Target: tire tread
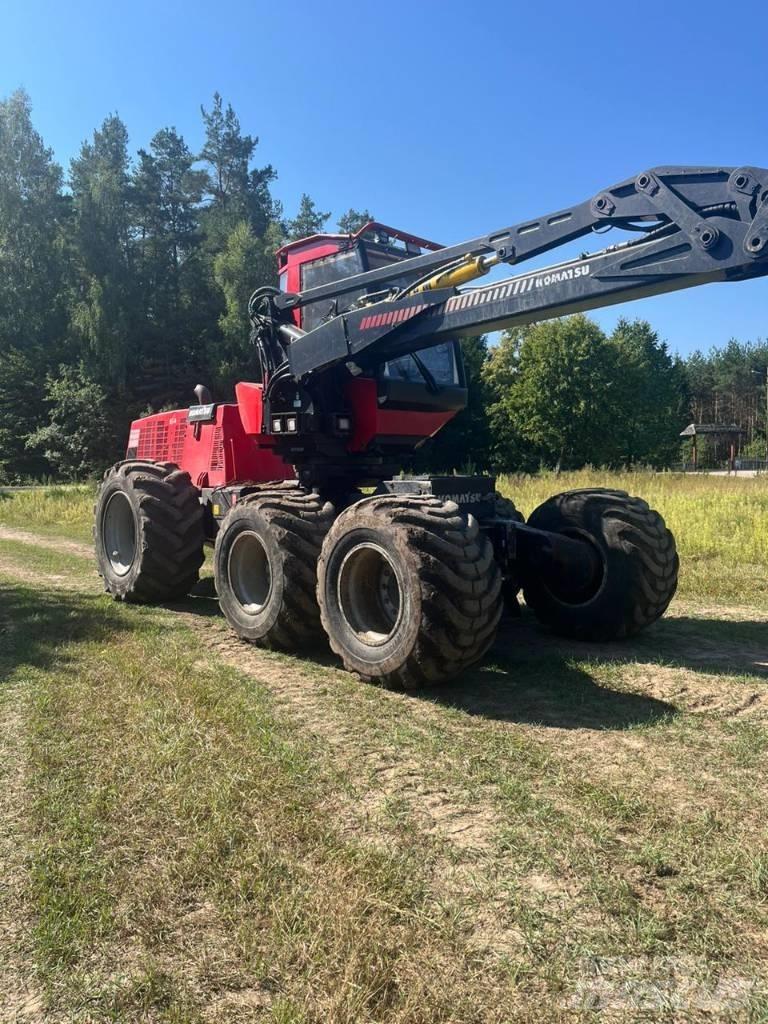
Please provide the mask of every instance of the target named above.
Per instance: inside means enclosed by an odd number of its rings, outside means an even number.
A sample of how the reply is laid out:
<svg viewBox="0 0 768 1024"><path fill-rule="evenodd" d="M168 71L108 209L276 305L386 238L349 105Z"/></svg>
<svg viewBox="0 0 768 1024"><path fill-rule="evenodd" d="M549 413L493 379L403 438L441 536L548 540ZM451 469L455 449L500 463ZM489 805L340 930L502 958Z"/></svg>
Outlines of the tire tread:
<svg viewBox="0 0 768 1024"><path fill-rule="evenodd" d="M373 671L367 676L349 657L344 646L334 635L333 623L322 598L323 566L318 587L321 618L332 648L350 670L391 687L409 689L442 682L461 673L479 660L494 640L502 609L500 571L494 559L490 541L482 534L474 517L464 515L455 503L430 496L383 495L364 499L343 512L329 531L324 550L329 552L337 541L353 528L356 520L368 523L373 518L383 530L405 531L410 551L416 555L416 577L412 584L419 588L421 601L421 627L415 643L401 665L390 671Z"/></svg>
<svg viewBox="0 0 768 1024"><path fill-rule="evenodd" d="M132 493L138 504L139 527L137 556L141 561L139 570L128 579L125 586L110 585L99 566L100 573L105 580L105 588L116 600L139 603L157 603L184 597L199 579L199 570L204 560L203 509L199 500L199 491L193 484L188 473L172 463L152 463L135 460L117 462L105 472L100 493L93 510L96 517L104 489L115 481L123 491ZM94 524L94 540L97 541L97 526Z"/></svg>

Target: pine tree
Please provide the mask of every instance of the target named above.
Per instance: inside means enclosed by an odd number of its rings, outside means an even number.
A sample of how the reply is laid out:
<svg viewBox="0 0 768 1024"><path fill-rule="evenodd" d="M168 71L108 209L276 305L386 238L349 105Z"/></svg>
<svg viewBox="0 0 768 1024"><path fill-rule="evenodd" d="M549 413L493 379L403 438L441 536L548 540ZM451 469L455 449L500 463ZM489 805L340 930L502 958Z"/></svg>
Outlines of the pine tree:
<svg viewBox="0 0 768 1024"><path fill-rule="evenodd" d="M212 247L220 248L236 224L247 219L256 236L262 236L271 221L279 219L282 210L272 199L269 186L277 176L272 165L251 169L250 164L259 142L258 137L242 134L240 122L230 103L225 108L220 94L215 92L211 111L201 108L205 131L205 143L199 157L207 166L205 173L205 193L208 200L206 231Z"/></svg>
<svg viewBox="0 0 768 1024"><path fill-rule="evenodd" d="M131 369L138 359L139 291L135 268L132 228L133 197L131 187L127 129L117 115L110 115L94 134L92 141L83 143L79 156L72 160L70 174L74 218L72 238L80 298L72 312L73 324L85 347L84 351L98 376L110 386L124 389Z"/></svg>
<svg viewBox="0 0 768 1024"><path fill-rule="evenodd" d="M744 446L764 451L767 433L766 414L765 372L768 365L768 341L741 342L732 338L725 347L711 350L707 355L697 351L686 358L684 367L690 390L689 420L700 423L734 423L745 431Z"/></svg>
<svg viewBox="0 0 768 1024"><path fill-rule="evenodd" d="M287 234L289 239L294 240L305 238L322 231L331 213L318 210L315 203L307 193L302 193L299 209L295 218L287 222Z"/></svg>
<svg viewBox="0 0 768 1024"><path fill-rule="evenodd" d="M348 234L354 234L367 223L374 220L373 215L366 209L360 211L350 208L347 212L341 215L338 220L337 225L339 233Z"/></svg>
<svg viewBox="0 0 768 1024"><path fill-rule="evenodd" d="M44 384L46 373L56 360L65 357L68 286L65 243L68 203L61 194L62 172L32 124L30 99L22 90L0 102L0 479L13 480L46 473L50 468L42 457L26 451L25 438L45 420Z"/></svg>
<svg viewBox="0 0 768 1024"><path fill-rule="evenodd" d="M67 204L61 195L62 172L31 123L31 102L24 91L17 91L6 100L0 101L0 351L12 346L23 348L58 344L61 340L65 323L65 284L62 231L66 217Z"/></svg>
<svg viewBox="0 0 768 1024"><path fill-rule="evenodd" d="M239 120L230 103L225 110L221 96L217 91L213 98L213 107L209 112L201 105L206 138L200 157L210 168L207 174L207 190L214 203L222 207L241 202L246 194L250 162L259 140L242 134Z"/></svg>
<svg viewBox="0 0 768 1024"><path fill-rule="evenodd" d="M145 377L148 371L156 378L153 382L142 380L136 383L153 402L161 404L169 399L186 375L195 376L194 368L202 364L205 355L199 340L205 310L200 308L197 299L205 287L205 271L198 252L200 241L199 204L205 184L205 173L193 169L194 157L175 129L163 129L153 137L148 151L140 150L132 184L137 275L140 282L145 349L152 358L142 366Z"/></svg>
<svg viewBox="0 0 768 1024"><path fill-rule="evenodd" d="M276 283L275 251L283 241L282 208L271 196L270 187L277 175L271 165L250 167L259 139L242 133L240 123L230 103L225 107L221 96L216 92L211 110L202 109L206 139L199 159L205 163L203 196L205 205L200 216L203 238L201 254L210 291L203 295L199 308L205 309L208 321L205 337L208 371L213 382L227 390L238 372L253 375L253 354L248 347L249 327L246 310L249 296L257 286Z"/></svg>

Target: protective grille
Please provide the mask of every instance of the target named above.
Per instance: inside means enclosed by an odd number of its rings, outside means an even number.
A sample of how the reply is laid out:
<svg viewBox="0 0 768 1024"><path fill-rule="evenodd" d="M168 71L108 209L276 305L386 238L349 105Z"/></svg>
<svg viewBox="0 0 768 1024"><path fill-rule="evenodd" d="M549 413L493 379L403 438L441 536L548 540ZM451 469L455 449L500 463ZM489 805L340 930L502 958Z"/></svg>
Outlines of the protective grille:
<svg viewBox="0 0 768 1024"><path fill-rule="evenodd" d="M137 458L142 459L162 461L166 459L168 438L167 423L163 420L150 422L142 427L138 445Z"/></svg>
<svg viewBox="0 0 768 1024"><path fill-rule="evenodd" d="M171 429L169 453L169 460L178 465L181 463L187 430L187 416L178 419Z"/></svg>
<svg viewBox="0 0 768 1024"><path fill-rule="evenodd" d="M223 432L222 428L217 426L214 433L211 452L210 465L210 470L224 470L224 445Z"/></svg>

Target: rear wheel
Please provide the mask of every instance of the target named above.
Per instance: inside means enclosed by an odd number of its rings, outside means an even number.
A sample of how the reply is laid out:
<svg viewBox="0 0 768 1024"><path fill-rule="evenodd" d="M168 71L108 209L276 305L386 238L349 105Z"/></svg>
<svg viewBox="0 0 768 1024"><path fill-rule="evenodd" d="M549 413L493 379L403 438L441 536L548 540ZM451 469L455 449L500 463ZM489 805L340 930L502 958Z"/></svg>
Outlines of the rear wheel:
<svg viewBox="0 0 768 1024"><path fill-rule="evenodd" d="M217 536L214 559L216 586L221 609L235 633L243 639L276 649L298 650L322 640L323 635L316 598L317 562L323 540L333 518L333 506L293 484L268 486L242 498L228 515Z"/></svg>
<svg viewBox="0 0 768 1024"><path fill-rule="evenodd" d="M318 593L322 622L333 650L341 657L346 668L372 681L407 688L443 682L477 662L494 640L501 611L501 578L490 544L473 517L462 514L456 504L432 497L377 496L360 501L339 516L324 541L318 572Z"/></svg>
<svg viewBox="0 0 768 1024"><path fill-rule="evenodd" d="M578 638L605 640L630 636L657 620L666 610L676 590L679 566L674 537L666 527L663 518L643 500L615 490L593 489L567 492L554 496L536 509L528 520L528 526L580 539L591 545L596 553L601 570L586 588L577 589L567 576L546 579L540 576L524 580L524 597L539 619L561 634Z"/></svg>
<svg viewBox="0 0 768 1024"><path fill-rule="evenodd" d="M94 509L94 537L98 567L104 582L105 590L118 600L151 603L175 599L186 595L199 578L199 570L204 558L203 512L199 499L199 492L188 475L173 464L136 461L127 461L115 465L105 474Z"/></svg>

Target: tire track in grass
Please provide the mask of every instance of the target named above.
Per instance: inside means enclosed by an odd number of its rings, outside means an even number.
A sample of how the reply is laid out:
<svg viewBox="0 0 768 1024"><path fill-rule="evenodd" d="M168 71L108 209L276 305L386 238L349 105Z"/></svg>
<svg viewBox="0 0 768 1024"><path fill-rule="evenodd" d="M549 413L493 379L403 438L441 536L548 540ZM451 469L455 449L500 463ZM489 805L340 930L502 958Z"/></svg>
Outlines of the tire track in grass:
<svg viewBox="0 0 768 1024"><path fill-rule="evenodd" d="M365 699L365 684L332 665L298 662L285 656L272 654L240 640L222 623L182 611L181 615L213 654L229 665L267 685L280 707L309 733L318 737L332 749L335 758L349 762L351 777L362 783L371 780L372 788L358 795L355 817L378 818L392 799L408 806L409 813L427 835L446 840L464 852L484 852L490 848L500 823L491 804L479 803L470 806L466 795L430 781L431 771L413 756L415 752L366 740L365 724L354 726L345 707L350 689L359 687L361 704ZM408 695L377 690L378 697L395 704L412 701ZM440 713L432 704L420 706L429 721Z"/></svg>
<svg viewBox="0 0 768 1024"><path fill-rule="evenodd" d="M461 898L466 924L478 946L514 956L525 943L515 918L538 914L540 901L589 935L590 868L567 869L568 837L558 832L584 812L586 822L603 827L604 811L570 792L571 782L562 778L569 766L584 783L601 785L601 774L587 757L582 770L575 767L586 736L592 745L617 753L633 737L597 727L556 729L529 716L559 694L527 676L533 696L527 697L524 686L514 690L522 705L533 700L529 715L509 720L495 712L494 671L468 700L457 698L455 708L364 685L331 664L270 653L238 640L215 612L215 601L198 596L158 615L172 629L174 621L193 630L200 641L203 662L219 660L266 685L280 710L320 744L339 766L340 789L334 804L339 828L367 842L396 843L404 828L420 837L448 896ZM512 751L510 740L551 757L537 782L531 763L521 762L524 773L521 788L499 799L506 778L493 769L471 778L462 759L473 758L476 746L484 757ZM524 623L515 628L515 665L531 656L544 672L554 667L525 649L536 644L538 632ZM654 671L643 652L647 644L629 645L620 663L644 662ZM623 786L630 763L622 757L610 772L610 783ZM641 735L634 738L648 756L657 756L656 745ZM614 659L604 648L595 646L594 658L609 663ZM578 844L594 852L595 837L587 835ZM489 718L463 713L486 705ZM545 838L542 855L531 852L537 839ZM510 761L505 772L510 779L518 763ZM515 911L503 892L512 888ZM608 829L614 829L613 811L607 814ZM550 646L550 659L563 645ZM604 698L621 696L607 688ZM573 669L578 681L585 674Z"/></svg>
<svg viewBox="0 0 768 1024"><path fill-rule="evenodd" d="M409 722L410 736L393 744L390 730L399 728L396 720L384 723L384 735L372 730L362 714L362 723L354 719L357 704L362 708L373 699L387 702L387 713L396 717L412 710L412 696L371 688L332 664L302 661L267 651L239 640L218 616L196 614L188 610L188 602L157 614L190 627L210 655L268 687L278 708L309 735L317 738L337 763L344 766L344 775L349 781L350 793L340 794L336 809L341 830L375 842L390 842L406 817L430 843L438 842L429 855L441 859L440 846L446 843L454 850L449 859L466 863L482 873L482 865L495 847L502 824L492 798L471 800L467 792L444 783L446 772L438 779L434 764L419 747L418 733L427 734L430 722L445 725L443 712L430 702L418 705L424 724ZM12 559L0 557L0 567L18 578L81 591L94 589L93 580L31 570ZM57 541L27 532L0 527L0 538L59 551ZM66 553L91 558L93 552L85 545L73 543ZM462 871L455 870L451 873L458 888ZM198 599L199 603L212 604L210 600ZM502 928L494 929L497 939Z"/></svg>
<svg viewBox="0 0 768 1024"><path fill-rule="evenodd" d="M40 535L30 531L2 525L0 529L0 540L16 541L32 545L41 548L58 552L63 552L83 557L92 558L94 554L92 545L64 538Z"/></svg>
<svg viewBox="0 0 768 1024"><path fill-rule="evenodd" d="M269 687L282 708L310 732L322 738L338 756L358 755L363 764L363 771L376 782L376 792L365 794L362 804L367 816L376 816L393 798L407 805L426 833L455 843L459 849L485 851L491 846L498 822L491 806L469 806L462 796L427 781L420 765L409 758L403 762L395 750L361 744L360 732L352 727L332 695L321 693L314 680L319 672L328 686L365 686L336 667L302 663L292 664L289 658L277 656L239 640L220 619L202 618L182 609L178 614L196 633L211 652L229 665L259 680ZM42 536L30 531L0 526L0 539L87 558L93 558L92 548L85 544ZM30 570L11 560L0 558L0 567L29 582L36 580L56 587L91 588L90 580L70 580L64 575ZM420 708L430 719L440 712L434 705L427 703ZM409 701L409 696L390 693L384 699Z"/></svg>
<svg viewBox="0 0 768 1024"><path fill-rule="evenodd" d="M324 659L321 663L274 654L239 640L215 613L213 600L200 597L191 599L203 614L189 611L190 600L175 607L173 612L195 632L213 656L267 685L282 710L330 748L335 758L345 762L356 792L348 828L360 828L362 819L380 827L382 817L406 813L423 834L447 841L462 853L484 855L493 847L506 823L499 812L497 786L489 785L484 793L447 783L454 759L448 751L453 737L465 738L479 727L476 719L454 721L438 703L426 700L415 703L412 695L369 688ZM9 538L53 550L59 546L57 540L0 526L0 539ZM515 630L515 647L533 659L540 650L541 640L531 629ZM727 698L717 710L732 715L760 710L762 699L746 700L743 691L733 708ZM429 751L429 733L436 726L446 738L445 750ZM584 730L568 729L561 739L567 747L577 740ZM611 657L597 645L585 645L584 655ZM72 542L71 547L80 556L93 557L89 546ZM66 585L66 577L49 573L44 580L54 586ZM565 654L564 641L549 638L549 649ZM653 676L678 675L678 670L656 666ZM92 587L86 578L70 582L79 589ZM627 650L626 656L643 660L641 651ZM708 704L700 707L692 700L690 711L707 710ZM622 746L624 737L614 737L611 746ZM592 739L604 745L608 738L600 734ZM645 676L639 664L630 675ZM502 723L487 723L492 732ZM381 723L373 719L383 711ZM24 576L41 578L38 572Z"/></svg>
<svg viewBox="0 0 768 1024"><path fill-rule="evenodd" d="M473 793L445 781L447 777L462 778L454 770L450 751L442 758L431 743L420 744L420 736L427 736L430 724L439 723L451 736L467 732L461 724L449 723L440 707L430 702L419 703L417 717L412 695L371 686L332 664L303 661L256 647L232 635L225 622L181 610L179 614L216 658L269 688L278 709L307 734L318 739L349 782L349 792L338 794L332 810L341 831L359 840L387 847L414 833L421 837L438 893L460 907L470 949L496 960L525 957L526 938L510 909L506 888L512 879L520 876L514 855L500 850L505 825L495 784ZM368 700L385 712L373 726L365 715ZM570 894L558 888L558 900L570 902ZM402 729L403 718L408 718L408 736ZM574 905L568 912L574 919L579 912Z"/></svg>
<svg viewBox="0 0 768 1024"><path fill-rule="evenodd" d="M525 943L517 927L510 921L496 889L505 870L496 853L503 822L493 796L472 800L467 792L444 781L453 771L440 759L435 763L426 749L419 749L418 734L428 734L428 725L413 722L413 696L369 686L332 664L321 664L272 653L237 639L221 618L189 612L188 603L154 611L172 629L174 622L192 630L212 657L267 687L279 712L320 743L319 756L333 759L348 787L337 792L332 809L340 832L356 840L384 847L416 840L424 844L424 853L443 898L459 901L472 948L494 957L519 955ZM378 707L385 701L384 732L378 731L379 722L355 722L358 709ZM445 726L445 716L438 706L426 701L418 718ZM70 589L92 591L94 582L85 577L71 580ZM64 577L48 573L46 583L56 588L67 587ZM18 566L28 582L41 576ZM406 718L411 736L402 736L399 729ZM211 600L199 599L201 604L213 604Z"/></svg>

